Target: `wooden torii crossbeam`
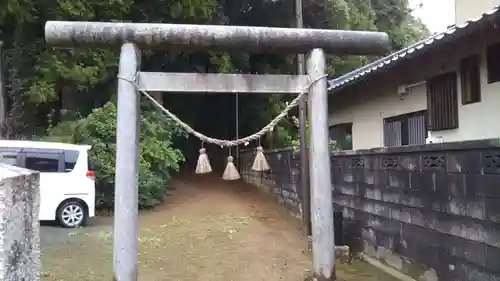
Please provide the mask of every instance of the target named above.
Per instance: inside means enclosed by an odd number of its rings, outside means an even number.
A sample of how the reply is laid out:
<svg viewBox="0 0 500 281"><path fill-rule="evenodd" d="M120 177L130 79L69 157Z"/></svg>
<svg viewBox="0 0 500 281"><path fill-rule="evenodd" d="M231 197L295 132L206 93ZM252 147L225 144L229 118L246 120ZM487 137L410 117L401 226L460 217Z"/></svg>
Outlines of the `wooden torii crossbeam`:
<svg viewBox="0 0 500 281"><path fill-rule="evenodd" d="M335 263L332 195L330 173L330 152L328 146L328 109L325 53L361 55L378 54L386 51L389 42L387 34L376 32L309 29L233 26L164 24L48 21L45 27L45 38L48 45L63 48L86 45L121 45L118 88L117 125L117 141L114 231L114 245L113 266L115 281L137 281L138 263L138 163L139 155L138 138L139 102L136 84L128 82L139 76L138 85L141 90L150 91L179 92L300 93L309 87L308 104L308 114L311 137L309 147L309 171L311 191L312 243L314 276L321 281L333 280ZM140 72L140 48L156 48L214 50L224 51L235 50L257 53L308 53L306 67L308 76L278 75L163 73ZM311 86L308 81L316 81Z"/></svg>

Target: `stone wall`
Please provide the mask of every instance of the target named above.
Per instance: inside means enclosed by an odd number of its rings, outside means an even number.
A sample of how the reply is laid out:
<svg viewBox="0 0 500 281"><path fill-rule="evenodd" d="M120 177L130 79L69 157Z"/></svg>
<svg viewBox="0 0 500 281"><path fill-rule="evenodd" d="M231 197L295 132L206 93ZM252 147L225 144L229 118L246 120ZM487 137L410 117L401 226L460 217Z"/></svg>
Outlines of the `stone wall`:
<svg viewBox="0 0 500 281"><path fill-rule="evenodd" d="M353 251L361 251L417 280L434 281L470 280L479 281L500 280L500 204L500 140L487 140L353 151L337 152L332 155L332 178L335 209L344 212L344 239ZM272 181L265 185L274 188ZM285 169L281 167L271 166L275 169Z"/></svg>
<svg viewBox="0 0 500 281"><path fill-rule="evenodd" d="M5 281L40 281L40 251L39 244L40 240L38 214L40 201L39 194L39 174L35 172L6 165L0 164L0 280Z"/></svg>
<svg viewBox="0 0 500 281"><path fill-rule="evenodd" d="M261 172L256 172L251 169L255 155L255 150L240 151L240 175L245 182L255 185L263 190L264 192L273 194L277 201L285 205L294 214L298 216L301 214L300 199L301 194L298 192L300 184L300 175L298 154L289 149L271 150L266 152L266 158L272 170Z"/></svg>

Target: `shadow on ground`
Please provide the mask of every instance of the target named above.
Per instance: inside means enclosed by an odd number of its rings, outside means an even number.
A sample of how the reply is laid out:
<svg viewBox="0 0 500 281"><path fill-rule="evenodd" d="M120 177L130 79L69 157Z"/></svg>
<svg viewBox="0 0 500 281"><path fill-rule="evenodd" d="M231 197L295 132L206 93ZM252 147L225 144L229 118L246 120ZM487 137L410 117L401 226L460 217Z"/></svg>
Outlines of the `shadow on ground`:
<svg viewBox="0 0 500 281"><path fill-rule="evenodd" d="M195 180L177 180L174 184L176 189L168 203L153 210L141 213L140 219L139 258L139 280L144 281L200 280L207 281L276 281L302 281L307 274L311 263L306 241L300 231L300 222L288 215L285 209L275 203L272 199L260 194L248 185L223 182L218 179L206 178ZM95 218L88 227L70 230L44 224L41 231L42 247L42 281L69 281L112 280L112 219L108 217ZM364 263L357 263L353 265L341 265L338 269L339 280L355 281L391 281L392 279Z"/></svg>

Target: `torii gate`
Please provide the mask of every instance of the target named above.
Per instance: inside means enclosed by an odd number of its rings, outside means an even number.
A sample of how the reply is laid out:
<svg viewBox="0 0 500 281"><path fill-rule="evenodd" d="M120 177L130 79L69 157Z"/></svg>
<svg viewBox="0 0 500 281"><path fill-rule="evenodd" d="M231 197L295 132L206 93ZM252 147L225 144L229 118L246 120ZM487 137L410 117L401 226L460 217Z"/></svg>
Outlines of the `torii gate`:
<svg viewBox="0 0 500 281"><path fill-rule="evenodd" d="M299 93L309 87L308 104L308 114L311 137L309 147L310 158L309 162L310 170L313 269L316 280L329 281L335 278L334 266L335 262L332 194L330 172L330 154L328 146L328 124L327 79L325 73L325 53L362 55L367 54L378 54L385 51L389 41L387 34L376 32L306 29L236 26L125 23L48 21L45 26L46 43L56 47L71 47L85 45L121 45L118 88L116 178L115 192L113 266L115 281L137 281L138 271L138 175L139 149L138 145L139 97L136 85L129 81L136 81L140 90L149 91L177 92L252 93ZM140 72L140 52L139 48L177 48L226 51L231 50L264 53L308 53L306 67L308 75L199 74L191 73L162 73Z"/></svg>

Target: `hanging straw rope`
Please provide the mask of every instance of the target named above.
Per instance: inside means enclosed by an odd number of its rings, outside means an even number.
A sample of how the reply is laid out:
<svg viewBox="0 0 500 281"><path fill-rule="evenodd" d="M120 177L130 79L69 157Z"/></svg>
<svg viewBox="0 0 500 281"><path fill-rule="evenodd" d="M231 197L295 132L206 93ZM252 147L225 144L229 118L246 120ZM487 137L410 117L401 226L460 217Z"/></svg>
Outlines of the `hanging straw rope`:
<svg viewBox="0 0 500 281"><path fill-rule="evenodd" d="M252 166L252 170L261 172L264 171L270 170L270 168L266 158L263 151L264 151L263 148L260 143L260 138L258 141L258 146L256 150L256 155Z"/></svg>
<svg viewBox="0 0 500 281"><path fill-rule="evenodd" d="M257 140L270 131L285 117L291 109L298 105L300 100L308 91L312 85L321 79L327 76L326 74L315 79L316 80L311 81L307 88L302 91L299 95L288 104L286 106L284 110L269 123L259 131L251 135L235 140L226 140L209 137L195 130L181 120L174 114L165 108L146 92L142 90L140 90L136 81L138 77L138 72L134 79L129 79L124 77L118 76L118 79L132 83L137 89L141 93L149 99L152 103L166 114L188 133L193 135L204 142L218 145L222 147L232 147L247 143L251 141Z"/></svg>
<svg viewBox="0 0 500 281"><path fill-rule="evenodd" d="M202 147L199 151L199 157L197 163L197 165L195 171L196 174L201 174L210 173L212 170L205 148L203 146L203 141L202 143Z"/></svg>
<svg viewBox="0 0 500 281"><path fill-rule="evenodd" d="M229 155L227 159L227 164L222 176L222 179L227 180L236 180L240 179L240 176L238 170L234 164L233 161L234 158L231 155L231 148L229 148Z"/></svg>

